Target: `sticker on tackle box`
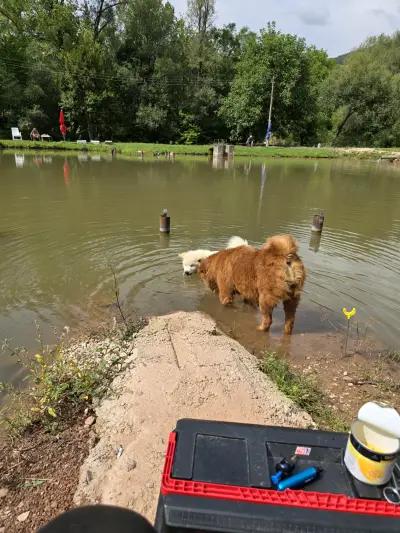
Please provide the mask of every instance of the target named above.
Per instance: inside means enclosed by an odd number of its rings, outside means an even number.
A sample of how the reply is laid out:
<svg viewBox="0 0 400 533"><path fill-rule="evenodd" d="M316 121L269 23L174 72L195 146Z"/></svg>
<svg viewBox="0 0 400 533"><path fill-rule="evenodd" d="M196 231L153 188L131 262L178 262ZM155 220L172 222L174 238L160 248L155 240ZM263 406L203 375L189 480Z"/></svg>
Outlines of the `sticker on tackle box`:
<svg viewBox="0 0 400 533"><path fill-rule="evenodd" d="M295 455L302 456L309 456L311 452L312 448L311 447L297 446L295 451Z"/></svg>

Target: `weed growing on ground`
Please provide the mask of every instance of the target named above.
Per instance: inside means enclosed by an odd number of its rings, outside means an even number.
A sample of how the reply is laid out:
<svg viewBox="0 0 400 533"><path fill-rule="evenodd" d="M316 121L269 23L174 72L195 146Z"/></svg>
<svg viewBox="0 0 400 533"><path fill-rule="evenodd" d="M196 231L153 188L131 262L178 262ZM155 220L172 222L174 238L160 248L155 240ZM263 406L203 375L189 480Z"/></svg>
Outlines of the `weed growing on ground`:
<svg viewBox="0 0 400 533"><path fill-rule="evenodd" d="M339 431L347 431L348 427L330 408L327 400L323 392L319 390L314 380L310 377L296 374L292 372L287 362L274 352L267 352L260 365L261 370L274 381L279 390L292 400L295 404L309 413L321 429L327 429Z"/></svg>
<svg viewBox="0 0 400 533"><path fill-rule="evenodd" d="M108 341L114 345L109 350L107 342L97 353L85 353L85 347L78 357L69 346L61 342L52 350L43 347L43 352L30 357L26 356L17 358L25 371L28 386L18 389L0 383L0 389L8 393L8 399L1 413L0 424L6 427L7 433L14 437L31 425L39 424L49 431L58 431L68 418L91 407L94 398L101 399L109 392L111 383L117 374L125 368L126 360L125 344L132 340L134 333L138 332L146 323L143 319L133 322L127 322L126 328L112 332Z"/></svg>
<svg viewBox="0 0 400 533"><path fill-rule="evenodd" d="M386 358L396 363L400 363L400 351L390 351L386 353Z"/></svg>

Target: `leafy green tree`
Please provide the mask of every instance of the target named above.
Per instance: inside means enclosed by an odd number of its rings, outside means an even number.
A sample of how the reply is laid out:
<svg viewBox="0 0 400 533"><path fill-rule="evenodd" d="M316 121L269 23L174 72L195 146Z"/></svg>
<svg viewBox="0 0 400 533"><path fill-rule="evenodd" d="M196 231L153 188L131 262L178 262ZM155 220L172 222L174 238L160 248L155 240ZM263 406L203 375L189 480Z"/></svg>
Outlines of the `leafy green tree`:
<svg viewBox="0 0 400 533"><path fill-rule="evenodd" d="M359 145L392 146L400 143L399 131L400 119L400 113L398 109L398 102L400 86L400 55L399 50L400 34L396 34L392 37L384 36L370 39L357 51L349 55L343 65L338 65L327 80L326 85L322 93L322 97L331 114L331 139L334 144L341 145Z"/></svg>
<svg viewBox="0 0 400 533"><path fill-rule="evenodd" d="M112 118L113 101L116 97L114 81L115 71L113 67L113 58L108 49L99 42L95 40L92 30L84 27L81 31L78 42L74 48L65 54L64 74L62 84L62 103L65 108L68 120L73 133L80 137L92 139L108 137L110 132L110 122Z"/></svg>
<svg viewBox="0 0 400 533"><path fill-rule="evenodd" d="M7 0L0 5L0 128L4 130L4 135L9 135L9 127L19 125L26 137L34 126L42 132L46 132L58 135L57 119L60 90L61 73L63 66L63 48L73 46L77 27L74 5L70 2L51 0L30 0L21 2L20 0Z"/></svg>
<svg viewBox="0 0 400 533"><path fill-rule="evenodd" d="M104 33L108 30L108 33L115 31L116 10L121 6L124 6L128 4L128 0L82 0L82 4L81 11L83 20L91 26L93 33L93 39L96 41L104 37Z"/></svg>
<svg viewBox="0 0 400 533"><path fill-rule="evenodd" d="M276 136L304 144L314 143L317 136L315 129L318 119L318 87L328 72L330 63L326 54L312 47L308 47L303 39L277 31L274 24L269 24L267 30L263 30L258 36L254 35L247 39L242 56L237 66L236 73L231 89L221 108L221 114L230 128L231 136L235 140L243 139L251 129L261 139L265 134L273 78L275 82L275 90L273 108L273 128Z"/></svg>
<svg viewBox="0 0 400 533"><path fill-rule="evenodd" d="M186 32L183 21L176 19L173 7L169 2L164 3L160 0L132 0L119 12L120 22L124 29L117 55L119 65L131 81L128 93L122 94L124 117L119 118L126 124L126 134L128 138L139 138L145 140L176 140L179 134L179 111L185 98L187 79L187 63L185 51Z"/></svg>

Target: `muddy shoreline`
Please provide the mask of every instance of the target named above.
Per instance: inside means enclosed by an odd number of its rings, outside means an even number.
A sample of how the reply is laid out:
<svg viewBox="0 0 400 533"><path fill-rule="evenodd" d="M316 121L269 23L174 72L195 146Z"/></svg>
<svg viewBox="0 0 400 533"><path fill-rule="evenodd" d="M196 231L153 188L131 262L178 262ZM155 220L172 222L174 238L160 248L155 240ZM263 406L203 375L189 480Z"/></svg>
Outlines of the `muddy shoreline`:
<svg viewBox="0 0 400 533"><path fill-rule="evenodd" d="M251 353L261 360L267 352L272 352L284 359L295 373L315 382L318 388L325 396L326 406L335 413L345 426L349 427L360 407L364 402L376 400L388 403L400 410L400 352L387 349L373 337L368 335L360 338L353 329L349 339L347 354L343 353L346 335L344 330L313 333L294 333L290 338L274 334L255 336L249 331L245 329L232 328L231 324L220 320L217 325L224 333L234 338Z"/></svg>
<svg viewBox="0 0 400 533"><path fill-rule="evenodd" d="M112 394L104 399L66 414L55 434L35 425L16 440L4 440L0 450L0 533L32 531L61 512L75 505L98 502L111 503L132 508L153 519L167 437L178 418L191 417L304 427L315 427L311 417L282 394L271 380L259 370L259 361L266 351L273 352L286 361L294 372L313 380L323 392L327 405L348 425L361 404L370 399L386 401L400 408L400 364L396 355L380 349L370 340L351 339L348 353L343 356L343 337L342 333L296 334L289 340L276 336L248 336L226 323L217 323L200 313L180 313L152 318L149 324L125 342L121 336L105 333L71 343L69 349L83 356L106 358L112 353L123 351L125 358L124 370L112 381ZM130 486L130 491L121 491L123 486Z"/></svg>

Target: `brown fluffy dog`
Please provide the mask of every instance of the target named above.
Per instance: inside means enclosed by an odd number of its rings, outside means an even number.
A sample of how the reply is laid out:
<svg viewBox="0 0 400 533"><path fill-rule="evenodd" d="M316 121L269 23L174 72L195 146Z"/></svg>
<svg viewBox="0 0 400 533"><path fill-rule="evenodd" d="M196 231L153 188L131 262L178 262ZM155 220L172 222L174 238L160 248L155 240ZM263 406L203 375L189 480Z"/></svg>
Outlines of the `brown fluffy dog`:
<svg viewBox="0 0 400 533"><path fill-rule="evenodd" d="M201 261L199 273L210 289L219 293L220 302L224 305L232 303L235 294L239 294L248 302L258 306L262 314L262 321L258 329L268 331L272 322L272 311L279 301L283 301L285 316L285 334L291 334L293 329L295 315L306 276L303 263L297 254L298 248L296 241L291 235L278 235L268 239L261 249L256 249L250 246L242 246L232 249L223 250Z"/></svg>

